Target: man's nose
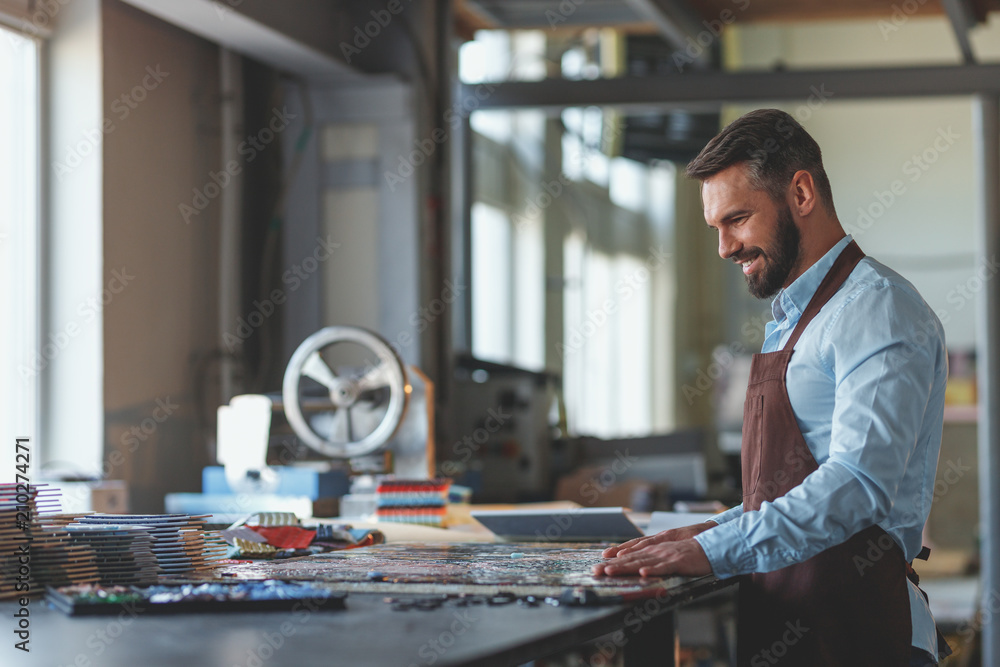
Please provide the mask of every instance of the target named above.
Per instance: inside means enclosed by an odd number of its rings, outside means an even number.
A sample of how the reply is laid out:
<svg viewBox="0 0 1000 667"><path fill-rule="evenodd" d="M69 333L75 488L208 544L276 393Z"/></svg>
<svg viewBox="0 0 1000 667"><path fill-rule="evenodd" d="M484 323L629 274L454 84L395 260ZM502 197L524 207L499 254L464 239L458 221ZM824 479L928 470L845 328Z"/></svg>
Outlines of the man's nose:
<svg viewBox="0 0 1000 667"><path fill-rule="evenodd" d="M724 229L720 229L719 234L719 246L718 251L721 258L728 259L742 249L742 244L728 231Z"/></svg>

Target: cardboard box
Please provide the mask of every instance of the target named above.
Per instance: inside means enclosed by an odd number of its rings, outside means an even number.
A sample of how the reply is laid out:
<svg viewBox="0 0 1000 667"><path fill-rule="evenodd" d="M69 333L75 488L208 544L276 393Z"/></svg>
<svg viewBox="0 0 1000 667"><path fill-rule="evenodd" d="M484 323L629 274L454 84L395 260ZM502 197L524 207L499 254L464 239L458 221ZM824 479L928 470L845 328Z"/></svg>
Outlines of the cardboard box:
<svg viewBox="0 0 1000 667"><path fill-rule="evenodd" d="M98 482L73 482L57 481L45 482L49 485L60 489L60 502L61 512L66 513L94 512L105 513L129 513L129 506L128 487L124 480L106 480Z"/></svg>

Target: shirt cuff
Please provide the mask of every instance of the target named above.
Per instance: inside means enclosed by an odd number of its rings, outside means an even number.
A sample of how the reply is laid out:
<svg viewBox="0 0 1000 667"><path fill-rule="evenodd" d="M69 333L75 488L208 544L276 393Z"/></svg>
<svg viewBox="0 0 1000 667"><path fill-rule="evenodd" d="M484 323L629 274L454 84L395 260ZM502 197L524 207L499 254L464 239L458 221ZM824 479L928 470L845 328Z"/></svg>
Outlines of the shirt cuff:
<svg viewBox="0 0 1000 667"><path fill-rule="evenodd" d="M754 552L746 547L736 523L730 522L710 529L693 537L702 548L716 576L723 579L754 571Z"/></svg>
<svg viewBox="0 0 1000 667"><path fill-rule="evenodd" d="M739 518L743 513L743 505L741 504L717 514L706 521L712 521L720 525Z"/></svg>

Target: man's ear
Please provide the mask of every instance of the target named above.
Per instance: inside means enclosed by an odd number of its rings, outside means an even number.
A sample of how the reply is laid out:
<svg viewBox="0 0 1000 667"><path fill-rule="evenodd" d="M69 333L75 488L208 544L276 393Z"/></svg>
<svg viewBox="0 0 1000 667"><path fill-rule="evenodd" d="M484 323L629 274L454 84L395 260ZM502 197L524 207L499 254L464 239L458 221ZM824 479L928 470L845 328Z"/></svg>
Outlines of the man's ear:
<svg viewBox="0 0 1000 667"><path fill-rule="evenodd" d="M788 189L788 203L794 213L801 217L809 215L819 203L817 190L811 174L805 170L799 170L793 176Z"/></svg>

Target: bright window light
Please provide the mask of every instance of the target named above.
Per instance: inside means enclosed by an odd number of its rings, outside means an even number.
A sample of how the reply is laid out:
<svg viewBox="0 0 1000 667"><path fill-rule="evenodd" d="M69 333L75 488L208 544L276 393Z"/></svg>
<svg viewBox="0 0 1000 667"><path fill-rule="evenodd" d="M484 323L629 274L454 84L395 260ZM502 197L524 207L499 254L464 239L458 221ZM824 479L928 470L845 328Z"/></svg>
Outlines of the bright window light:
<svg viewBox="0 0 1000 667"><path fill-rule="evenodd" d="M4 358L0 373L0 422L4 429L1 451L12 452L5 460L14 462L15 437L27 436L32 438L32 447L37 447L38 413L39 297L39 137L38 43L16 32L0 27L0 61L0 125L0 235L0 353Z"/></svg>
<svg viewBox="0 0 1000 667"><path fill-rule="evenodd" d="M510 316L512 304L512 239L510 219L502 209L478 202L473 205L471 215L472 273L472 352L476 358L504 363L510 363L513 349L513 340Z"/></svg>

